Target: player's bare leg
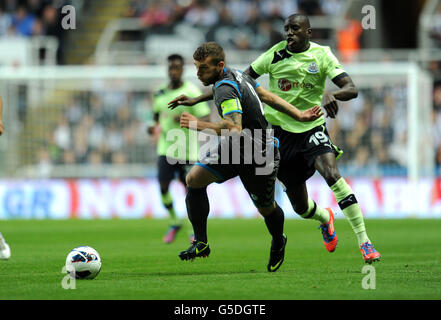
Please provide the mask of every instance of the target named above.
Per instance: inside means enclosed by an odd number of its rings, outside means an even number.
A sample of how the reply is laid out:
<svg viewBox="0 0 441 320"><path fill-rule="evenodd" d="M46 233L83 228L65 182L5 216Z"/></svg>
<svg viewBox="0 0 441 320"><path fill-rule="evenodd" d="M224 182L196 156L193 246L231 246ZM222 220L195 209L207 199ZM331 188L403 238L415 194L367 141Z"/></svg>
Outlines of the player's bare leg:
<svg viewBox="0 0 441 320"><path fill-rule="evenodd" d="M318 206L308 195L306 183L302 183L288 189L286 193L290 201L295 212L305 219L311 219L319 221L321 223L319 227L321 230L325 247L330 252L335 251L338 240L334 227L334 215L331 209L329 208L324 209Z"/></svg>

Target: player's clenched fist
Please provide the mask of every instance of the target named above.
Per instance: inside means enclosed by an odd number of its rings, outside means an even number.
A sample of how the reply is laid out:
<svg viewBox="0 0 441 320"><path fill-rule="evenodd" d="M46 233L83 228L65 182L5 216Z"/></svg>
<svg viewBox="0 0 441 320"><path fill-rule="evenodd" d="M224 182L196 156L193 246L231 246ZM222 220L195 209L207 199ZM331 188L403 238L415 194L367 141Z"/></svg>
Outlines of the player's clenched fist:
<svg viewBox="0 0 441 320"><path fill-rule="evenodd" d="M325 93L324 96L324 107L327 112L327 117L334 118L335 118L338 112L339 107L338 106L337 101L334 95L330 93Z"/></svg>
<svg viewBox="0 0 441 320"><path fill-rule="evenodd" d="M189 128L196 129L197 125L197 118L189 113L188 112L184 112L181 114L180 121L180 126L183 128Z"/></svg>

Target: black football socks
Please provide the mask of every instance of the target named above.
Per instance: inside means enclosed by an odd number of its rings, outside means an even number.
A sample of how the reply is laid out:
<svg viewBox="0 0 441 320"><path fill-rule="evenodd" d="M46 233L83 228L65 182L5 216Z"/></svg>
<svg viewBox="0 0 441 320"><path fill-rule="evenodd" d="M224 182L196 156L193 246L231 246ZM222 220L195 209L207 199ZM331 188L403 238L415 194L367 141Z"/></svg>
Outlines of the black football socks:
<svg viewBox="0 0 441 320"><path fill-rule="evenodd" d="M195 240L200 241L207 243L207 221L209 213L209 202L207 193L206 188L195 188L187 187L186 203L187 211L189 219L192 224L194 232Z"/></svg>

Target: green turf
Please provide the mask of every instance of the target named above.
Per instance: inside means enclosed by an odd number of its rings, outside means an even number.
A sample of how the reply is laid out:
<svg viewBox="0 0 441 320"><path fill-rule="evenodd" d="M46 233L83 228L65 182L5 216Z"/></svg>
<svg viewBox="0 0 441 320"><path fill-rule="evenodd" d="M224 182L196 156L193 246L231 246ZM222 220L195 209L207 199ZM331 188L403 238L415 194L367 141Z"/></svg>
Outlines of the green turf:
<svg viewBox="0 0 441 320"><path fill-rule="evenodd" d="M0 229L11 246L13 256L7 261L0 261L0 299L217 299L429 299L441 299L441 220L366 220L367 232L382 255L382 261L374 264L376 273L376 290L362 289L363 269L364 264L357 246L355 237L345 219L336 220L339 243L337 250L332 254L325 251L317 225L314 221L287 220L285 228L288 240L285 262L277 273L267 273L266 268L270 239L262 219L240 220L209 219L209 241L212 253L208 259L198 259L193 262L181 261L177 256L179 251L188 247L187 232L181 232L175 243L168 245L162 243L162 237L167 225L167 220L140 220L1 221ZM64 276L61 272L66 256L71 249L81 245L89 245L98 250L103 260L102 270L96 279L76 281L76 290L64 290L61 285Z"/></svg>

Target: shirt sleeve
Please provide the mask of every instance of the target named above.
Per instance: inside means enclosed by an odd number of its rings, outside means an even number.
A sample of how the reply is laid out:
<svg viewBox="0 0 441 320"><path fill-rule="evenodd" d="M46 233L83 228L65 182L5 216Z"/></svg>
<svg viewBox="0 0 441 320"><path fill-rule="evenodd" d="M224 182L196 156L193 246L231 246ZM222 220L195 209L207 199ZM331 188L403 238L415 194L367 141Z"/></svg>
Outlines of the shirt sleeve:
<svg viewBox="0 0 441 320"><path fill-rule="evenodd" d="M246 79L253 87L255 89L260 86L260 83L259 83L254 79L250 76L244 73L244 77L246 77Z"/></svg>
<svg viewBox="0 0 441 320"><path fill-rule="evenodd" d="M251 65L251 66L255 73L256 73L260 76L267 73L270 73L270 68L272 64L272 62L274 58L274 53L286 47L286 41L281 41L273 46L268 50L260 55Z"/></svg>
<svg viewBox="0 0 441 320"><path fill-rule="evenodd" d="M238 92L234 87L230 85L225 83L216 88L216 96L215 103L219 110L221 110L221 116L224 117L224 116L235 112L242 113L242 108Z"/></svg>
<svg viewBox="0 0 441 320"><path fill-rule="evenodd" d="M325 67L326 73L327 76L331 79L332 79L341 74L345 72L345 71L342 66L338 60L332 52L329 47L326 47L323 59L323 63Z"/></svg>
<svg viewBox="0 0 441 320"><path fill-rule="evenodd" d="M261 54L255 61L251 63L251 66L255 73L256 73L260 76L264 74L269 73L269 68L271 64L274 54L273 50L269 50Z"/></svg>

